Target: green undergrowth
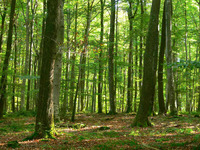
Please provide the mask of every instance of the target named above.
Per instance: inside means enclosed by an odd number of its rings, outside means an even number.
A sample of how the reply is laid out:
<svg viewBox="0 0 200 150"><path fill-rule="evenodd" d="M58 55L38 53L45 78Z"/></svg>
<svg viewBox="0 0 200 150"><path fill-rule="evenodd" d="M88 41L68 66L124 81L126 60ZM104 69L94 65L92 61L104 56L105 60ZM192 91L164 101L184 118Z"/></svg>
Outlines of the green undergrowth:
<svg viewBox="0 0 200 150"><path fill-rule="evenodd" d="M126 149L126 147L133 149L140 149L142 148L141 145L139 145L137 141L133 139L131 140L116 140L108 141L102 144L98 144L93 147L92 149L97 150L107 150L122 149Z"/></svg>
<svg viewBox="0 0 200 150"><path fill-rule="evenodd" d="M13 113L9 113L5 115L5 118L16 118L29 117L35 117L36 116L36 112L34 111L20 111Z"/></svg>

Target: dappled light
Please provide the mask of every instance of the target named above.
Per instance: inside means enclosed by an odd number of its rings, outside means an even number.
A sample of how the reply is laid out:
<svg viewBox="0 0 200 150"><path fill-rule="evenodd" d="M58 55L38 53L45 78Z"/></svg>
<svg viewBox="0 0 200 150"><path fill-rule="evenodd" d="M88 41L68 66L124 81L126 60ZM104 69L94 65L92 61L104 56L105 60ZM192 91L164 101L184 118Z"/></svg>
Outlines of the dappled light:
<svg viewBox="0 0 200 150"><path fill-rule="evenodd" d="M158 148L166 149L170 147L170 149L191 149L199 144L200 140L200 129L199 118L195 118L194 115L186 115L175 118L169 116L163 117L158 116L150 117L154 126L152 127L143 128L137 127L131 128L130 125L135 116L128 114L118 114L113 116L102 114L101 115L97 114L86 115L84 114L79 114L76 116L78 120L74 123L67 118L63 121L57 123L56 128L58 135L55 140L53 139L39 139L35 140L21 141L29 135L33 133L35 119L29 117L25 117L20 121L23 126L23 131L17 131L13 126L17 121L17 119L12 119L9 122L9 117L0 123L0 129L4 129L4 131L0 133L0 149L7 149L7 141L18 141L21 149L27 149L31 147L33 149L52 149L73 148L77 149L81 148L85 148L100 149L103 147L113 147L124 149L128 148L131 149L139 148L144 149L153 148L160 149ZM10 122L10 126L3 123Z"/></svg>

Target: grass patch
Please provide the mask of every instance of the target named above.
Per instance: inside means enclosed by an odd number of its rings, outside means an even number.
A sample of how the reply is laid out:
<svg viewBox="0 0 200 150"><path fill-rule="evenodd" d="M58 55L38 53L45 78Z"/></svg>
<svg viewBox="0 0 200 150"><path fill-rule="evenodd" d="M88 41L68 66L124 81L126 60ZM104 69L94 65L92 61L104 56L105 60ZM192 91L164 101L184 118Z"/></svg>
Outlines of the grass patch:
<svg viewBox="0 0 200 150"><path fill-rule="evenodd" d="M183 142L181 143L171 143L171 146L174 147L182 147L188 144L188 142Z"/></svg>
<svg viewBox="0 0 200 150"><path fill-rule="evenodd" d="M134 140L119 140L109 141L103 144L99 144L94 146L92 149L95 149L108 150L116 149L120 148L118 149L123 149L123 147L128 146L130 148L131 146L131 149L138 149L142 147L133 139Z"/></svg>
<svg viewBox="0 0 200 150"><path fill-rule="evenodd" d="M157 142L169 141L171 139L165 138L158 138L160 139L155 139L156 143Z"/></svg>
<svg viewBox="0 0 200 150"><path fill-rule="evenodd" d="M120 133L118 132L112 131L108 131L110 132L103 132L103 136L112 138L119 137L120 137Z"/></svg>

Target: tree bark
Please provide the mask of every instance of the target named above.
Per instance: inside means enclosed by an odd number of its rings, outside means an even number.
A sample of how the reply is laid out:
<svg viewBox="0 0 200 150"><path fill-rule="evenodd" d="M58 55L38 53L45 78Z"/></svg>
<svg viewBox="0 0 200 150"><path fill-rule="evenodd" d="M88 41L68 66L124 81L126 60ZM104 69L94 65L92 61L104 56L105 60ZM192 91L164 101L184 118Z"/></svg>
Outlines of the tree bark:
<svg viewBox="0 0 200 150"><path fill-rule="evenodd" d="M166 58L168 67L167 68L167 90L168 100L170 104L170 114L172 115L176 115L175 100L174 83L173 72L172 67L169 66L172 64L172 55L171 38L171 23L172 7L172 1L170 0L166 0L166 7L165 5L166 17L165 15L166 19Z"/></svg>
<svg viewBox="0 0 200 150"><path fill-rule="evenodd" d="M129 35L130 39L129 46L129 56L128 54L129 59L128 57L129 62L128 69L128 75L127 90L127 108L126 113L128 113L132 112L132 92L133 94L132 90L133 92L132 87L133 89L132 82L132 72L133 56L133 22L132 3L133 2L129 1L129 8L128 12L129 24Z"/></svg>
<svg viewBox="0 0 200 150"><path fill-rule="evenodd" d="M103 46L104 30L104 12L105 0L101 0L101 25L100 40L100 46L99 61L99 71L98 82L99 80L98 87L98 113L102 113L102 91L103 85L102 87L103 83L103 67L102 62L103 64L102 60Z"/></svg>
<svg viewBox="0 0 200 150"><path fill-rule="evenodd" d="M153 104L154 97L155 91L156 75L157 65L158 45L159 44L158 35L159 12L160 10L160 0L153 0L152 5L150 17L150 21L149 26L146 43L146 48L144 56L144 62L143 81L140 102L138 112L133 122L132 126L139 126L143 127L147 126L151 126L151 124L148 119L149 111L151 108Z"/></svg>
<svg viewBox="0 0 200 150"><path fill-rule="evenodd" d="M57 38L58 45L57 50L58 48L56 55L54 71L53 88L53 94L54 110L54 117L55 121L58 121L59 119L59 106L60 90L61 75L62 65L62 58L64 37L64 17L63 8L64 2L65 1L61 0L59 8L60 10L59 26Z"/></svg>
<svg viewBox="0 0 200 150"><path fill-rule="evenodd" d="M40 80L39 96L37 112L36 120L35 133L35 138L44 138L50 137L50 138L54 137L56 133L54 123L54 116L53 95L53 87L54 71L56 55L58 51L58 46L59 46L57 41L59 26L60 28L60 8L61 0L56 1L52 0L48 0L47 3L47 11L46 28L44 38L44 43L42 61Z"/></svg>
<svg viewBox="0 0 200 150"><path fill-rule="evenodd" d="M159 109L159 113L160 115L166 113L165 105L164 101L163 86L163 72L164 56L166 44L165 41L166 43L166 33L165 28L166 30L165 23L165 8L166 2L164 2L163 16L162 21L162 28L161 43L159 57L158 75L158 95Z"/></svg>
<svg viewBox="0 0 200 150"><path fill-rule="evenodd" d="M2 20L1 24L1 28L0 41L0 54L2 51L3 40L4 28L6 16L7 12L6 14L7 8L6 4L4 4L4 10L2 15L0 16L2 17L1 20ZM0 57L0 64L1 62L1 55Z"/></svg>
<svg viewBox="0 0 200 150"><path fill-rule="evenodd" d="M7 48L4 61L3 66L1 81L0 86L0 118L4 117L3 116L3 112L4 106L6 99L6 93L7 77L7 71L9 63L10 53L11 55L12 39L13 32L14 20L15 8L16 0L12 0L11 5L10 20L8 34L7 44Z"/></svg>
<svg viewBox="0 0 200 150"><path fill-rule="evenodd" d="M29 62L29 6L30 0L27 0L26 9L26 54L25 63L24 74L23 72L24 76L28 75L27 74L28 72ZM21 95L21 99L20 110L22 110L22 112L25 108L25 99L26 83L26 77L25 77L24 78L22 82Z"/></svg>
<svg viewBox="0 0 200 150"><path fill-rule="evenodd" d="M110 30L109 43L109 47L108 54L109 52L108 67L109 69L108 70L109 78L108 76L109 83L110 105L110 112L108 113L113 114L117 113L116 112L115 103L115 93L114 89L115 91L114 80L114 64L113 60L114 54L114 40L115 24L115 0L111 0L111 11L110 26Z"/></svg>

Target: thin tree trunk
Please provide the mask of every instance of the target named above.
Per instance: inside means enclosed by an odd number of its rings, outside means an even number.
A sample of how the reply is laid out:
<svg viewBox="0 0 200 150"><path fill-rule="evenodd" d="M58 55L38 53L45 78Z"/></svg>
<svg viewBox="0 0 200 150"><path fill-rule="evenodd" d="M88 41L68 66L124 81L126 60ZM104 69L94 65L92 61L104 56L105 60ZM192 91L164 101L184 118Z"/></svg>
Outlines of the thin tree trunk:
<svg viewBox="0 0 200 150"><path fill-rule="evenodd" d="M4 33L4 27L6 15L7 13L6 14L7 8L6 4L4 4L4 11L2 15L0 16L2 17L1 20L2 20L1 24L1 28L0 41L0 53L2 53L3 37ZM1 55L0 57L0 64L1 62Z"/></svg>
<svg viewBox="0 0 200 150"><path fill-rule="evenodd" d="M137 42L136 43L135 58L135 79L138 79L138 47ZM135 88L134 103L134 112L138 111L137 110L137 94L138 90L137 92L138 88L138 82L139 81L135 80ZM136 41L137 41L137 34L136 36Z"/></svg>
<svg viewBox="0 0 200 150"><path fill-rule="evenodd" d="M70 57L70 35L71 19L71 14L70 9L67 9L67 48L66 59L67 61L66 66L65 79L64 96L62 110L62 116L65 116L68 108L68 93L69 89L68 91L69 83L68 85L69 71L70 67L69 63ZM71 80L70 84L74 83L74 79L75 81L73 74L74 76L74 61L75 61L73 56L75 55L73 53L72 60L72 72L71 70L72 77L71 75ZM69 97L73 99L73 94L74 87L70 87L71 91L70 96L72 96L72 97ZM67 0L67 4L70 5L69 0ZM75 21L77 21L76 19Z"/></svg>
<svg viewBox="0 0 200 150"><path fill-rule="evenodd" d="M165 8L166 12L166 58L168 67L167 70L167 90L168 100L170 104L170 113L171 115L175 115L177 114L175 106L175 99L174 84L174 80L172 67L169 67L172 62L172 55L171 38L171 25L172 5L172 1L170 0L166 0L166 4Z"/></svg>
<svg viewBox="0 0 200 150"><path fill-rule="evenodd" d="M75 9L75 22L74 37L74 50L72 54L72 58L71 73L71 77L70 88L71 90L70 95L69 110L70 111L72 112L73 110L73 105L74 95L75 83L74 85L75 81L75 63L76 57L77 41L77 33L78 35L77 30L77 26L78 22L77 24L78 14L78 2L76 2Z"/></svg>
<svg viewBox="0 0 200 150"><path fill-rule="evenodd" d="M127 90L127 108L126 113L132 112L132 87L133 89L132 84L132 71L133 55L133 22L132 3L133 2L129 1L129 10L128 14L129 20L129 35L130 39L129 46L129 53L128 57L129 55L128 61L129 59L128 71L128 75Z"/></svg>
<svg viewBox="0 0 200 150"><path fill-rule="evenodd" d="M4 117L3 116L3 109L6 99L6 93L7 77L7 71L9 63L9 60L11 52L12 40L13 29L14 21L15 8L16 0L12 0L11 5L10 20L8 34L7 44L7 48L4 61L3 66L1 81L0 86L0 118Z"/></svg>
<svg viewBox="0 0 200 150"><path fill-rule="evenodd" d="M143 23L144 9L144 4L143 0L140 0L141 8L141 20L140 25L141 23L140 28L140 33L141 31L140 40L140 44L139 59L139 84L140 98L141 96L142 81L142 74L143 62L142 64L143 60L143 33L144 35L143 30Z"/></svg>
<svg viewBox="0 0 200 150"><path fill-rule="evenodd" d="M166 2L164 2L163 16L162 21L162 28L161 43L159 57L158 75L158 95L159 109L159 113L160 115L166 113L165 103L164 103L163 84L163 70L164 60L164 56L166 44L166 35L165 28L166 30L165 23L166 25L165 20L165 8Z"/></svg>
<svg viewBox="0 0 200 150"><path fill-rule="evenodd" d="M110 28L109 45L109 51L108 49L109 53L108 66L109 69L108 70L109 72L108 73L109 86L110 102L110 112L108 113L113 114L117 113L116 112L115 99L114 77L114 64L113 60L114 54L114 40L115 24L115 0L111 0L111 13L110 24Z"/></svg>
<svg viewBox="0 0 200 150"><path fill-rule="evenodd" d="M88 0L87 18L87 22L85 31L84 40L84 47L82 53L83 57L81 63L81 77L80 81L81 95L81 112L84 108L84 97L85 81L85 72L86 60L86 56L88 44L88 40L90 27L92 12L93 4L94 4L94 0L92 0L91 4L90 1L91 0Z"/></svg>
<svg viewBox="0 0 200 150"><path fill-rule="evenodd" d="M102 113L102 91L103 85L102 87L103 83L103 69L102 60L103 46L104 30L104 12L105 0L101 0L101 25L100 40L100 46L99 61L99 74L98 81L99 79L98 88L98 113Z"/></svg>
<svg viewBox="0 0 200 150"><path fill-rule="evenodd" d="M116 106L115 106L117 109L117 102L118 104L117 99L117 93L116 95L117 89L117 76L118 78L117 74L118 70L117 71L118 63L117 65L118 59L118 22L119 8L118 0L117 0L116 9L116 17L115 21L116 19L115 28L116 33L115 34L116 40L115 45L114 60L114 72L115 70L114 79L114 83L115 81L114 86L115 96L114 100L115 98L115 102Z"/></svg>
<svg viewBox="0 0 200 150"><path fill-rule="evenodd" d="M30 0L27 0L26 9L26 54L25 63L24 74L23 72L24 76L26 76L28 72L29 62L29 6ZM26 78L24 78L22 82L21 95L21 99L20 110L24 110L25 108L25 99L26 83Z"/></svg>
<svg viewBox="0 0 200 150"><path fill-rule="evenodd" d="M199 90L199 94L198 105L197 111L200 112L200 85L198 86ZM199 40L200 38L200 0L199 1ZM199 62L200 60L200 41L198 45L199 52L198 56L199 54ZM199 75L200 73L200 67L199 69ZM200 84L200 83L199 82L199 84Z"/></svg>
<svg viewBox="0 0 200 150"><path fill-rule="evenodd" d="M15 108L16 110L15 105L15 92L16 86L15 88L16 84L16 80L17 66L17 29L16 25L14 25L15 33L15 43L14 47L15 45L14 49L15 47L14 61L14 68L13 83L13 89L12 104L12 112L15 112Z"/></svg>

